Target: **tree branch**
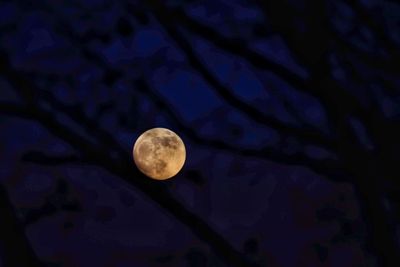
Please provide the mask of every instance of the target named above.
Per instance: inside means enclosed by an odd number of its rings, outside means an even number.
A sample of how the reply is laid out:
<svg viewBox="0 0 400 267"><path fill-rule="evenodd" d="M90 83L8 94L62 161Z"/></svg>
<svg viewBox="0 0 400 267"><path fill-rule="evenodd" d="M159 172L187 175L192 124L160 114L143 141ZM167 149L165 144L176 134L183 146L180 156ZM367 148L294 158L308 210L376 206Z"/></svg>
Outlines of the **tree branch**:
<svg viewBox="0 0 400 267"><path fill-rule="evenodd" d="M399 73L400 67L400 54L399 45L394 42L386 33L384 26L372 18L370 13L362 5L359 1L348 1L347 3L355 12L359 16L363 23L369 27L373 32L376 36L376 41L382 45L388 52L390 56L387 61L375 62L379 64L379 67L384 67L388 71L394 71L395 73Z"/></svg>
<svg viewBox="0 0 400 267"><path fill-rule="evenodd" d="M231 266L254 266L226 240L218 233L209 226L202 218L191 212L172 196L169 192L165 183L151 181L135 168L131 159L131 154L125 151L113 157L108 149L102 149L96 144L76 133L61 123L57 121L53 114L43 110L36 106L30 106L29 112L23 114L25 118L35 120L47 128L49 132L68 143L82 155L83 159L102 167L123 180L140 191L158 204L178 220L187 226L197 237L205 242ZM23 96L31 90L33 85L28 83L26 79L19 79L18 72L12 69L9 63L7 56L3 53L0 57L0 61L10 82ZM105 136L101 135L99 141L112 144L119 144L114 139L108 140Z"/></svg>
<svg viewBox="0 0 400 267"><path fill-rule="evenodd" d="M160 0L152 0L151 3L154 9L163 16L168 18L171 21L175 21L186 28L214 44L216 46L230 53L241 57L245 59L255 67L272 71L295 89L310 95L317 99L327 108L329 108L332 100L340 99L340 103L334 103L334 106L339 106L343 109L364 119L369 117L364 114L364 110L355 98L339 87L337 87L339 95L332 98L331 96L325 97L326 88L321 88L322 84L314 80L317 76L314 74L312 79L307 80L298 75L279 64L254 51L246 45L245 41L224 37L215 30L198 22L191 18L180 8L171 9L166 7ZM300 50L300 46L303 47L297 40L290 40L288 43L290 47L294 51ZM263 10L269 10L268 1L259 1ZM297 44L298 46L295 50L290 44ZM312 51L312 47L305 49L305 51ZM291 24L282 28L288 27L292 28ZM309 38L302 36L303 40ZM304 60L299 61L304 64ZM322 34L321 38L326 35Z"/></svg>
<svg viewBox="0 0 400 267"><path fill-rule="evenodd" d="M80 212L82 209L81 205L76 199L72 199L68 194L69 189L66 181L59 179L56 186L55 191L49 195L45 197L44 203L39 207L35 208L31 208L27 210L24 210L23 215L24 220L23 221L25 226L33 224L42 219L53 215L59 212Z"/></svg>
<svg viewBox="0 0 400 267"><path fill-rule="evenodd" d="M23 106L19 104L15 103L0 101L0 115L6 115L19 116L24 117L29 116L27 107Z"/></svg>
<svg viewBox="0 0 400 267"><path fill-rule="evenodd" d="M306 167L319 174L334 180L339 179L343 179L344 175L340 174L340 164L333 160L315 160L307 157L303 154L299 152L294 155L287 155L272 147L267 147L259 149L244 149L227 143L220 140L208 139L198 136L194 130L184 125L178 115L159 97L150 88L149 84L142 80L138 79L133 84L147 94L161 107L165 107L164 110L168 115L187 136L196 143L217 149L223 150L248 156L256 157L274 161L280 163L291 165L302 166ZM98 124L91 120L76 106L68 106L61 102L49 93L37 88L35 91L40 92L40 97L44 98L54 109L62 111L87 131L89 135L102 140L101 144L107 144L108 148L113 150L117 149L120 153L124 154L124 149L122 149L118 143L112 142L113 138L109 133L100 128ZM95 59L96 64L102 68L109 69L101 57L94 53L91 53L91 58ZM67 29L69 39L75 42L81 39L71 31ZM83 52L87 54L87 49L81 45ZM309 141L315 141L311 136ZM301 129L298 130L301 135Z"/></svg>
<svg viewBox="0 0 400 267"><path fill-rule="evenodd" d="M37 164L41 165L45 165L54 166L68 164L85 164L86 162L76 155L65 155L61 156L57 155L48 155L42 152L38 151L30 151L22 156L21 159L23 161Z"/></svg>
<svg viewBox="0 0 400 267"><path fill-rule="evenodd" d="M31 246L23 228L18 219L7 192L4 186L0 183L0 209L1 213L0 222L1 225L0 230L0 249L2 253L2 258L4 266L21 267L38 267L43 266Z"/></svg>
<svg viewBox="0 0 400 267"><path fill-rule="evenodd" d="M333 159L317 160L306 157L303 153L299 152L290 155L284 153L279 149L270 146L257 149L245 148L233 145L221 140L217 139L206 138L198 135L196 131L186 125L184 121L174 109L159 95L156 92L146 81L141 79L135 81L134 86L143 93L150 97L157 107L163 110L181 132L182 132L194 142L200 145L203 145L212 148L246 156L250 156L272 161L283 164L306 167L318 174L331 180L341 180L346 177L340 171L341 167L340 163Z"/></svg>
<svg viewBox="0 0 400 267"><path fill-rule="evenodd" d="M162 1L156 0L148 1L157 12L179 24L190 30L190 31L212 43L217 47L229 53L236 55L245 59L252 64L256 68L268 70L274 73L285 81L289 83L293 88L298 90L307 91L307 86L304 78L286 68L280 64L249 48L245 42L239 39L224 37L214 29L198 22L189 16L180 8L169 8L164 5Z"/></svg>
<svg viewBox="0 0 400 267"><path fill-rule="evenodd" d="M287 135L293 135L308 143L320 145L330 149L334 149L334 143L319 132L307 127L300 128L286 124L281 121L274 116L270 116L260 111L252 105L243 101L232 93L230 89L221 84L215 76L211 74L198 57L188 41L175 30L171 25L171 20L160 11L157 16L163 26L179 47L184 51L189 62L194 69L199 72L206 81L214 88L218 95L228 102L232 106L244 113L249 118L259 123L275 129Z"/></svg>
<svg viewBox="0 0 400 267"><path fill-rule="evenodd" d="M331 39L327 23L328 15L324 12L326 8L326 1L306 2L300 13L287 1L260 1L258 1L274 26L283 33L286 40L299 60L311 70L310 88L314 90L321 102L327 109L328 116L338 136L338 154L350 175L356 178L353 182L365 197L372 192L377 192L373 201L362 199L361 203L364 207L365 215L373 231L369 233L369 246L374 247L388 246L387 250L380 249L376 251L387 266L400 266L400 259L396 253L398 246L394 240L394 233L380 227L390 224L384 216L375 216L382 213L382 194L376 179L382 175L377 173L385 170L378 161L382 148L374 155L357 144L357 137L352 130L348 119L352 116L358 117L369 127L369 131L373 132L373 137L385 137L386 143L391 144L392 136L388 137L386 133L391 133L385 120L381 116L363 108L351 91L340 86L331 76L331 70L327 58L331 50ZM302 30L296 31L297 17L302 17ZM318 36L318 42L314 42L314 36ZM376 138L373 142L384 139Z"/></svg>

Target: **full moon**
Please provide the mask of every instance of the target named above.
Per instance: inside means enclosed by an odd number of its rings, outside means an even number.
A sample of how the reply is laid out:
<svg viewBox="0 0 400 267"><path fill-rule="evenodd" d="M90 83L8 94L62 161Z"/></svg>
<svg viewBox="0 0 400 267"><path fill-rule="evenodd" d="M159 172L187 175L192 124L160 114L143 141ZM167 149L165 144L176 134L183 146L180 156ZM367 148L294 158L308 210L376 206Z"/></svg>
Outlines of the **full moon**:
<svg viewBox="0 0 400 267"><path fill-rule="evenodd" d="M139 170L147 176L157 180L164 180L174 177L182 168L186 158L186 151L184 143L178 135L169 129L163 128L153 128L143 133L136 141L133 148L133 155L134 161Z"/></svg>

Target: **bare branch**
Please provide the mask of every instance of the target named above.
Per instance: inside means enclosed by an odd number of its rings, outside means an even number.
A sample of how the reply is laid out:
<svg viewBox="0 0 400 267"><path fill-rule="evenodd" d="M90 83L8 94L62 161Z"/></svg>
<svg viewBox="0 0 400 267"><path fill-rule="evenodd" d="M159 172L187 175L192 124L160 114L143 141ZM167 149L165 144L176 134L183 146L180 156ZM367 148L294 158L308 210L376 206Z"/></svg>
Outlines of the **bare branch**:
<svg viewBox="0 0 400 267"><path fill-rule="evenodd" d="M147 178L135 168L132 165L131 154L125 151L113 156L108 149L103 149L89 140L73 131L58 121L56 119L52 113L47 112L36 106L32 106L28 111L32 116L24 116L24 118L35 120L44 126L49 132L68 143L82 155L83 159L93 163L107 170L111 173L119 177L132 186L136 188L158 204L178 220L187 226L200 239L207 243L232 266L252 266L244 256L240 253L219 234L198 216L190 211L170 194L167 188L166 184L154 182ZM6 74L10 82L22 95L26 95L33 85L28 83L26 78L22 83L18 77L18 72L12 69L7 57L4 53L0 55L0 65L7 69ZM118 142L113 139L109 140L107 136L99 135L99 141L109 144L117 144ZM92 125L96 123L92 122L87 125Z"/></svg>
<svg viewBox="0 0 400 267"><path fill-rule="evenodd" d="M384 67L388 71L394 71L398 73L400 69L400 49L399 45L394 42L386 33L386 29L382 23L378 23L371 15L362 4L358 1L348 1L347 3L356 13L362 21L366 25L371 29L376 37L377 42L381 44L387 51L391 56L387 61L375 62L379 64L379 67Z"/></svg>
<svg viewBox="0 0 400 267"><path fill-rule="evenodd" d="M167 8L160 0L152 0L151 2L156 12L165 18L167 17L170 22L175 21L192 32L200 36L225 51L243 58L253 65L254 67L267 70L272 72L293 87L294 90L298 90L321 100L321 95L326 92L325 88L321 88L321 84L316 84L306 78L302 77L286 68L280 64L249 48L245 41L235 38L224 37L214 29L198 22L189 16L180 8ZM359 104L352 96L345 103L347 108L354 111L357 110L358 112L362 109ZM266 2L261 2L263 9L267 9ZM291 43L298 44L295 42L288 42L290 46Z"/></svg>
<svg viewBox="0 0 400 267"><path fill-rule="evenodd" d="M329 149L334 149L334 143L315 129L311 129L307 127L300 128L284 123L275 117L266 114L260 111L252 105L243 101L232 93L230 89L221 84L215 76L211 74L195 53L188 41L175 30L171 25L171 21L162 13L158 13L158 17L161 23L173 39L185 53L188 60L192 67L199 72L202 76L215 90L218 94L232 106L244 113L249 118L257 122L277 130L287 135L293 135L299 138L303 141L313 144L321 145Z"/></svg>
<svg viewBox="0 0 400 267"><path fill-rule="evenodd" d="M69 188L67 183L65 180L59 179L56 186L55 191L45 197L44 203L40 206L35 208L23 209L23 222L25 226L33 224L46 217L52 216L59 212L80 212L82 209L81 205L78 200L72 198L68 194Z"/></svg>
<svg viewBox="0 0 400 267"><path fill-rule="evenodd" d="M6 266L17 266L38 267L42 266L42 264L36 255L29 242L22 225L19 221L11 202L8 194L4 186L0 183L0 205L1 215L0 222L1 220L0 235L0 247L3 253L2 263Z"/></svg>
<svg viewBox="0 0 400 267"><path fill-rule="evenodd" d="M364 207L371 229L368 246L374 247L384 263L389 266L400 266L400 259L398 255L398 245L393 238L394 232L386 226L390 224L382 213L384 208L381 201L382 193L377 178L383 176L380 172L385 170L379 161L380 154L385 153L382 147L374 156L357 144L357 136L352 129L349 119L352 116L356 117L368 126L368 130L374 138L373 142L386 139L386 143L390 144L389 140L397 140L387 134L394 135L390 125L382 116L364 108L350 90L346 90L331 77L331 71L327 57L331 50L331 40L327 21L329 16L325 13L326 7L326 1L304 2L305 6L301 10L301 14L287 1L258 1L269 19L282 34L299 60L311 70L310 86L318 97L321 102L327 109L328 117L338 136L338 155L345 164L348 172L356 177L355 185L363 196L361 203ZM305 30L297 31L295 26L300 15L303 20L302 25ZM373 200L367 197L374 191L376 192ZM313 37L318 36L318 42L314 42ZM385 245L385 249L380 249Z"/></svg>
<svg viewBox="0 0 400 267"><path fill-rule="evenodd" d="M247 156L256 157L274 161L280 163L291 165L302 166L309 168L315 172L333 180L342 178L344 175L338 175L340 164L334 160L317 160L309 158L300 152L294 155L287 155L272 147L268 147L257 149L244 149L216 139L206 139L200 136L192 129L184 125L183 120L179 118L177 114L172 111L173 109L164 103L161 97L157 97L153 90L151 90L149 85L143 80L135 80L134 85L152 98L159 107L165 107L164 110L168 115L190 139L199 144L213 148L241 154ZM117 142L113 142L113 137L96 123L85 115L79 107L66 105L55 98L52 94L36 88L36 90L41 98L45 99L54 109L63 112L86 130L89 135L101 140L100 144L105 145L111 150L117 150L120 154L124 154L124 150ZM100 66L108 69L103 59L95 54L91 55L96 59L96 63ZM68 37L73 40L79 37L68 31ZM310 135L310 143L315 141ZM302 130L298 128L298 132L302 135ZM83 51L89 50L83 47Z"/></svg>
<svg viewBox="0 0 400 267"><path fill-rule="evenodd" d="M57 155L48 155L42 152L38 151L31 151L24 154L21 158L21 160L27 162L43 165L55 166L59 165L70 164L83 164L88 163L76 155L65 155L61 156Z"/></svg>
<svg viewBox="0 0 400 267"><path fill-rule="evenodd" d="M221 140L217 139L206 138L198 135L198 133L184 123L184 119L180 117L168 103L144 80L136 80L134 86L151 98L157 106L159 108L163 110L181 132L182 132L194 142L208 147L246 156L256 157L284 164L298 166L303 166L331 180L336 180L345 179L344 175L340 174L341 164L334 159L318 160L309 158L300 152L291 155L283 153L279 148L269 147L271 146L255 149L245 148L233 145Z"/></svg>
<svg viewBox="0 0 400 267"><path fill-rule="evenodd" d="M184 26L192 32L211 42L217 47L225 51L243 58L250 62L252 65L260 69L268 70L274 73L285 81L289 83L294 89L298 90L307 91L307 86L304 78L286 68L280 64L249 48L245 42L239 39L228 38L223 36L214 29L198 22L189 16L180 8L174 8L174 9L166 7L161 1L153 0L148 2L150 2L155 10L159 13L180 25Z"/></svg>
<svg viewBox="0 0 400 267"><path fill-rule="evenodd" d="M26 107L16 103L5 102L3 101L1 102L0 103L0 115L17 116L25 117L29 116L29 113L27 108Z"/></svg>

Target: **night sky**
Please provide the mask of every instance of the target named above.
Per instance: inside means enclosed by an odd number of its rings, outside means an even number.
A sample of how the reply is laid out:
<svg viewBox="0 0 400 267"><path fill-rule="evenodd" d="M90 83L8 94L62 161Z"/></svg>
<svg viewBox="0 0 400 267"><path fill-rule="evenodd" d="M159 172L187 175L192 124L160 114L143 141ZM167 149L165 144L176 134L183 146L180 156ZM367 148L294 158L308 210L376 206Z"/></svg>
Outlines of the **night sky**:
<svg viewBox="0 0 400 267"><path fill-rule="evenodd" d="M99 0L71 1L0 1L0 267L242 267L345 267L400 266L400 183L398 170L400 145L400 5L395 1L361 0L352 1L330 0L310 1L302 0L124 1ZM176 132L185 143L187 156L185 165L176 177L164 181L155 181L142 174L133 163L132 150L135 141L143 132L154 127L164 127Z"/></svg>

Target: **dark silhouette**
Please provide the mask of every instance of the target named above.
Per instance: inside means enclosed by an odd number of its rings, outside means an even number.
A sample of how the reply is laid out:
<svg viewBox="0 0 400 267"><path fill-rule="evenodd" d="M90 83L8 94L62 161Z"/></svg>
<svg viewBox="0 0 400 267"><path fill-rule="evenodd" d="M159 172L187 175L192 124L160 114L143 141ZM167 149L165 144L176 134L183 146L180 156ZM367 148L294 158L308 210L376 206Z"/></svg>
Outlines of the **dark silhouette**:
<svg viewBox="0 0 400 267"><path fill-rule="evenodd" d="M141 4L126 2L117 3L124 9L125 17L118 18L113 35L108 30L95 29L79 32L51 3L17 4L22 11L31 8L46 13L54 32L62 36L86 64L91 64L101 71L104 85L111 88L119 81L130 87L134 92L151 100L177 130L192 142L201 146L251 157L261 158L288 165L302 166L331 181L350 183L354 186L366 225L365 250L376 256L379 266L400 266L399 245L397 236L400 182L397 178L400 146L399 99L400 50L399 41L393 37L391 28L387 26L384 15L379 15L384 6L369 7L360 1L341 2L329 1L256 1L250 5L263 15L251 25L253 38L277 36L305 74L300 74L290 66L270 58L251 45L251 37L237 33L226 33L193 16L182 6L151 0ZM63 81L70 89L79 86L74 72L35 71L32 67L18 64L6 45L2 45L0 55L0 73L15 93L19 101L0 101L0 113L34 121L75 150L73 154L52 155L41 151L29 151L21 158L24 162L54 166L70 164L83 166L92 165L100 167L139 190L186 226L201 240L210 247L227 266L264 266L264 260L254 260L259 249L257 240L249 237L242 253L200 216L191 211L169 192L167 183L154 183L133 168L129 148L122 146L113 133L98 123L101 117L119 108L112 100L95 106L95 110L89 116L83 103L70 104L54 94L50 88L58 81ZM184 64L200 77L224 103L241 113L248 121L277 132L281 139L273 145L260 145L256 148L244 146L216 136L203 136L160 94L144 67L134 60L116 64L110 63L105 56L96 51L97 47L111 42L114 33L125 38L132 35L138 26L145 27L150 24L156 24L182 56ZM270 72L295 94L319 104L326 124L315 125L302 116L299 107L277 88L280 101L291 120L285 120L271 112L266 112L258 105L245 100L217 76L195 48L198 39L207 41L211 46L250 65L258 73ZM345 215L331 207L326 207L317 214L321 221L339 220L342 235L335 240L343 240L356 236L352 222ZM120 127L141 130L137 111L140 100L132 96L129 112L118 112ZM18 229L18 238L13 239L13 244L27 249L22 253L32 260L32 267L39 264L22 232ZM185 257L191 266L208 266L210 260L195 249ZM327 258L327 244L314 244L321 262ZM194 171L188 171L191 180L198 186L204 186L204 178ZM10 212L0 230L5 231L18 221ZM306 152L307 146L323 150L328 156L314 157ZM295 140L300 148L287 153L288 140ZM1 192L2 204L11 212L11 207L6 194ZM347 14L350 18L346 30L338 26ZM11 23L1 31L12 32L19 26ZM66 207L67 210L80 210L79 204L74 203ZM158 260L167 262L173 260L173 255ZM32 213L29 219L35 221L39 214ZM389 98L393 108L388 111L386 105ZM232 131L240 136L242 126ZM163 64L154 60L148 66ZM78 11L86 8L76 3ZM106 11L111 2L101 7ZM160 50L160 62L165 57ZM6 237L1 242L10 242ZM48 215L53 214L51 206Z"/></svg>

